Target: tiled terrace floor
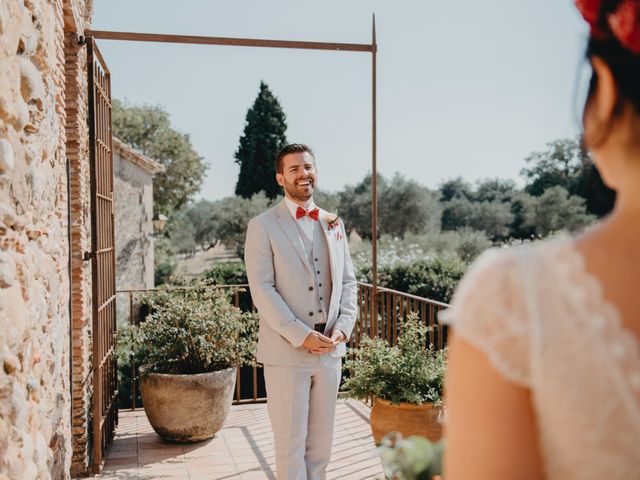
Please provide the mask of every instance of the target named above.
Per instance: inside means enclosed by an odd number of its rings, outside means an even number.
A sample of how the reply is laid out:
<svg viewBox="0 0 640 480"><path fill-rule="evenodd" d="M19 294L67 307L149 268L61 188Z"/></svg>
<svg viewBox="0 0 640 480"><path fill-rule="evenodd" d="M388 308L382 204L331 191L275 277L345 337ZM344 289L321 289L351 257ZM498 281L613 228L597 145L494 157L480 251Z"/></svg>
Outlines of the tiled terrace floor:
<svg viewBox="0 0 640 480"><path fill-rule="evenodd" d="M176 444L163 441L155 433L148 422L143 410L121 412L116 438L108 453L103 473L95 478L105 480L179 479L192 480L234 479L248 480L263 479L276 480L274 461L273 440L265 404L233 406L222 430L211 440L194 444ZM360 402L351 400L338 400L331 462L328 469L328 479L362 480L383 479L381 463L376 454L369 424L369 408Z"/></svg>

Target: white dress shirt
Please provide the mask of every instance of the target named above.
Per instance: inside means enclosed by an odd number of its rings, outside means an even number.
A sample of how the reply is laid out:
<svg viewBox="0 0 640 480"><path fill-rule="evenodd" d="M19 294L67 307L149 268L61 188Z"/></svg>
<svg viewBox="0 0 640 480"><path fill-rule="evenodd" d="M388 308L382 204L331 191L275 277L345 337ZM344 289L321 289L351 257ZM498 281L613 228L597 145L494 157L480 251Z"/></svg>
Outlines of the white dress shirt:
<svg viewBox="0 0 640 480"><path fill-rule="evenodd" d="M299 219L297 219L296 215L297 209L301 206L286 197L285 198L285 202L294 219L298 224L309 241L313 239L313 233L314 223L316 221L307 215ZM316 208L312 198L309 203L306 207L302 207L308 212L309 212Z"/></svg>

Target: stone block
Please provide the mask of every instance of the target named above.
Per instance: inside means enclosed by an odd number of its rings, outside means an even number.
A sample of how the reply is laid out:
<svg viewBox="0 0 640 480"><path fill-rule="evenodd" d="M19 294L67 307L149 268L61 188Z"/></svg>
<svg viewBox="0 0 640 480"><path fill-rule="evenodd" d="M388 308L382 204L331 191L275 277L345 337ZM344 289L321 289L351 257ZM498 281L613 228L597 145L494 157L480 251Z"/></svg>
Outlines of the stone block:
<svg viewBox="0 0 640 480"><path fill-rule="evenodd" d="M20 39L22 33L31 31L34 29L27 11L24 7L21 2L14 0L7 0L0 2L3 8L0 8L0 28L2 31L2 42L0 42L0 46L6 53L6 55L14 55L18 50Z"/></svg>
<svg viewBox="0 0 640 480"><path fill-rule="evenodd" d="M4 370L8 375L12 375L20 372L21 368L21 363L17 356L15 355L6 348L6 346L1 346L2 350L0 353L0 358L3 364Z"/></svg>
<svg viewBox="0 0 640 480"><path fill-rule="evenodd" d="M4 174L9 173L13 170L15 162L13 148L9 142L9 141L5 139L0 139L0 174Z"/></svg>
<svg viewBox="0 0 640 480"><path fill-rule="evenodd" d="M16 278L16 266L15 261L11 254L7 252L0 252L0 288L6 288L10 287L15 284Z"/></svg>
<svg viewBox="0 0 640 480"><path fill-rule="evenodd" d="M38 43L39 37L37 30L34 29L29 32L23 32L19 40L18 48L18 52L23 55L32 56L36 51Z"/></svg>
<svg viewBox="0 0 640 480"><path fill-rule="evenodd" d="M35 101L39 109L42 109L45 92L44 85L42 79L42 74L31 61L23 56L19 56L18 60L20 71L21 93L22 97L25 102Z"/></svg>
<svg viewBox="0 0 640 480"><path fill-rule="evenodd" d="M14 210L8 205L0 204L0 222L6 227L10 228L14 228L20 221L17 216Z"/></svg>
<svg viewBox="0 0 640 480"><path fill-rule="evenodd" d="M0 60L0 119L11 125L18 130L22 130L29 120L29 113L28 108L20 92L20 71L17 58L10 57Z"/></svg>
<svg viewBox="0 0 640 480"><path fill-rule="evenodd" d="M9 288L0 289L0 305L2 305L2 315L0 315L0 329L3 333L4 340L9 348L15 348L22 343L23 336L28 327L29 322L28 307L23 299L21 290L19 286L15 285Z"/></svg>

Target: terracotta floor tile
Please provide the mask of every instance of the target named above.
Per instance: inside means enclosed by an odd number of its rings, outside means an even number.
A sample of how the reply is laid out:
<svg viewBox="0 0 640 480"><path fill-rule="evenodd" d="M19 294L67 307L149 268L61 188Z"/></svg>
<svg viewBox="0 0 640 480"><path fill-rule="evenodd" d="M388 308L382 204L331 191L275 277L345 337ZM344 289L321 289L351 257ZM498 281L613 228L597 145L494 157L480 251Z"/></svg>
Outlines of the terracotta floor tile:
<svg viewBox="0 0 640 480"><path fill-rule="evenodd" d="M140 480L188 480L189 478L187 474L182 474L160 473L155 472L148 474L140 474L138 478Z"/></svg>
<svg viewBox="0 0 640 480"><path fill-rule="evenodd" d="M130 455L125 457L110 457L110 465L115 466L120 466L121 468L138 467L138 459L137 455L131 456Z"/></svg>
<svg viewBox="0 0 640 480"><path fill-rule="evenodd" d="M189 476L189 480L241 480L242 478L240 474L232 473L227 473L225 472L221 473L211 472L211 473L191 475Z"/></svg>
<svg viewBox="0 0 640 480"><path fill-rule="evenodd" d="M235 474L222 473L218 474L213 472L212 474L202 475L190 476L188 480L241 480L241 475L233 473Z"/></svg>
<svg viewBox="0 0 640 480"><path fill-rule="evenodd" d="M234 406L223 428L213 439L193 444L178 444L165 441L154 432L142 410L121 411L117 434L111 449L108 453L103 474L94 478L102 480L161 480L165 479L202 480L253 480L262 479L275 480L275 473L273 437L265 404ZM369 408L360 402L349 400L338 400L332 459L327 472L329 480L366 480L383 479L381 464L376 454L368 422Z"/></svg>
<svg viewBox="0 0 640 480"><path fill-rule="evenodd" d="M261 472L252 472L254 473L242 474L242 477L241 475L242 480L275 480L275 476L272 474L265 473Z"/></svg>
<svg viewBox="0 0 640 480"><path fill-rule="evenodd" d="M116 472L104 473L93 478L101 480L138 480L139 478L137 470L131 472L123 470Z"/></svg>
<svg viewBox="0 0 640 480"><path fill-rule="evenodd" d="M208 473L237 473L238 469L236 465L232 464L223 465L217 464L219 465L201 465L199 466L189 465L188 470L190 475L202 475Z"/></svg>
<svg viewBox="0 0 640 480"><path fill-rule="evenodd" d="M226 459L213 457L200 457L196 458L192 458L188 459L187 465L190 470L198 468L215 468L219 467L228 468L236 468L236 464L232 458Z"/></svg>
<svg viewBox="0 0 640 480"><path fill-rule="evenodd" d="M122 475L122 478L125 479L134 478L134 474L136 477L138 473L138 466L114 466L106 465L103 469L102 474L97 476L96 478L102 478L102 476L107 476L111 477L117 475Z"/></svg>

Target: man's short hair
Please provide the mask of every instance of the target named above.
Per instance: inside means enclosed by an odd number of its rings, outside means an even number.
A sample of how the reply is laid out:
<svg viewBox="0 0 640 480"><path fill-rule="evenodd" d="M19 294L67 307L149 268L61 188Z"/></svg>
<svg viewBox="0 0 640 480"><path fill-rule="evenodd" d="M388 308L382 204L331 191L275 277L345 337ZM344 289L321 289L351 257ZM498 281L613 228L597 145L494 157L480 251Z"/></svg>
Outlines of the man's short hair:
<svg viewBox="0 0 640 480"><path fill-rule="evenodd" d="M313 157L315 163L315 156L311 148L305 144L301 144L296 143L292 144L289 144L283 147L278 153L275 160L275 167L276 173L283 174L283 159L286 155L294 153L309 153Z"/></svg>

